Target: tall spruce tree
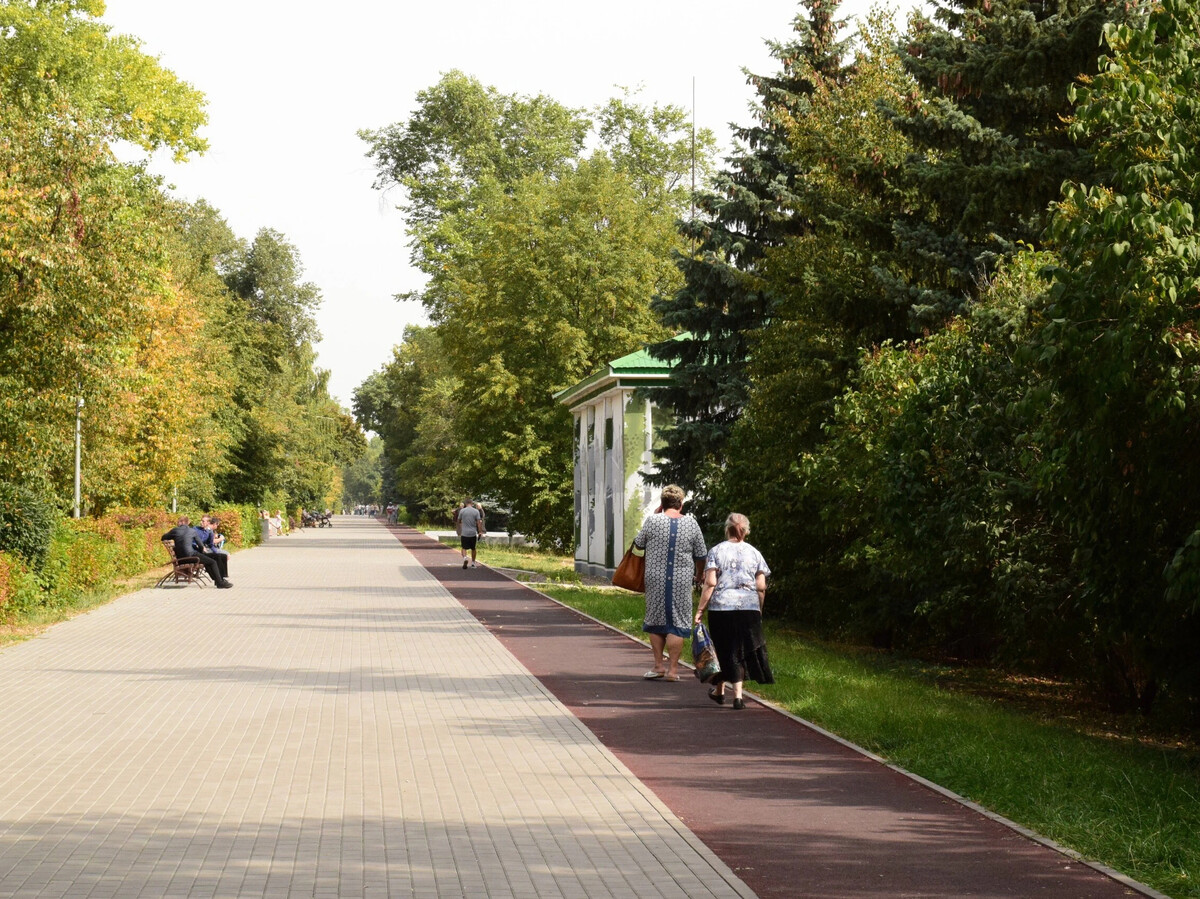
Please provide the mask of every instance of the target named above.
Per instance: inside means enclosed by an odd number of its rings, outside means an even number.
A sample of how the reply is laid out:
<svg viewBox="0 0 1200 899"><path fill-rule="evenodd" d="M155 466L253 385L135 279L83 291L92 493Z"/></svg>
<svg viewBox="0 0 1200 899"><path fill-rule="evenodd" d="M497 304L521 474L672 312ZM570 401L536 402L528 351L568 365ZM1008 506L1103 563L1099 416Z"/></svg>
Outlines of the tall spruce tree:
<svg viewBox="0 0 1200 899"><path fill-rule="evenodd" d="M922 87L920 98L895 113L898 123L918 148L906 168L914 188L930 203L893 222L896 249L915 262L907 278L880 271L896 306L910 310L910 322L915 332L935 327L974 298L1000 259L1012 255L1019 243L1038 246L1048 221L1047 210L1064 181L1091 182L1093 165L1087 144L1073 142L1066 129L1073 105L1067 93L1080 77L1097 73L1103 24L1123 16L1127 4L1103 0L935 0L933 16L915 16L901 45L905 66Z"/></svg>
<svg viewBox="0 0 1200 899"><path fill-rule="evenodd" d="M746 72L758 95L757 123L734 131L737 147L715 179L713 189L699 193L696 202L701 216L680 226L681 233L692 242L693 252L678 259L686 285L672 296L657 299L653 307L668 327L685 333L680 337L651 346L653 356L674 364L670 385L656 391L656 401L675 412L678 420L663 449L659 480L686 485L702 503L711 493L711 478L722 466L725 446L748 396L749 336L769 319L774 299L758 270L766 250L807 229L807 221L791 212L795 205L789 202L798 173L786 159L789 123L799 119L814 88L810 72L834 79L841 75L846 43L838 40L841 23L834 18L840 1L802 0L803 13L793 21L795 37L787 42L770 42L771 55L781 64L779 73L767 77Z"/></svg>

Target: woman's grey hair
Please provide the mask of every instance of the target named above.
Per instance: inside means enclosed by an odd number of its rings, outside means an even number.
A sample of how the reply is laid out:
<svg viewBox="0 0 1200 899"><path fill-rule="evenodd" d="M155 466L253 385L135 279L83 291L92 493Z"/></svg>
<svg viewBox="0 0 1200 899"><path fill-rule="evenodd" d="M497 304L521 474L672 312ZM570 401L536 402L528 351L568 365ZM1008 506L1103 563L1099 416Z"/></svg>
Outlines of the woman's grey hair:
<svg viewBox="0 0 1200 899"><path fill-rule="evenodd" d="M664 510L669 509L681 509L685 497L685 493L683 489L676 485L668 485L662 489L660 496L661 505Z"/></svg>
<svg viewBox="0 0 1200 899"><path fill-rule="evenodd" d="M750 523L748 518L744 514L738 513L732 513L728 515L725 524L725 533L727 538L735 538L742 541L750 532Z"/></svg>

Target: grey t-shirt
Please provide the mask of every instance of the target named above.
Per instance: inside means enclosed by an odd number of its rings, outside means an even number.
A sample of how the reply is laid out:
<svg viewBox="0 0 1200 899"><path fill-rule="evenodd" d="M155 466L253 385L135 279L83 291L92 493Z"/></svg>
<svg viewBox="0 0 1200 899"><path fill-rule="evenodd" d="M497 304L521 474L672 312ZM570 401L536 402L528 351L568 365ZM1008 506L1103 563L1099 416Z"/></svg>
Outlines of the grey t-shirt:
<svg viewBox="0 0 1200 899"><path fill-rule="evenodd" d="M461 527L461 536L468 537L478 536L478 531L477 527L482 515L479 510L472 506L465 506L459 513L459 520Z"/></svg>

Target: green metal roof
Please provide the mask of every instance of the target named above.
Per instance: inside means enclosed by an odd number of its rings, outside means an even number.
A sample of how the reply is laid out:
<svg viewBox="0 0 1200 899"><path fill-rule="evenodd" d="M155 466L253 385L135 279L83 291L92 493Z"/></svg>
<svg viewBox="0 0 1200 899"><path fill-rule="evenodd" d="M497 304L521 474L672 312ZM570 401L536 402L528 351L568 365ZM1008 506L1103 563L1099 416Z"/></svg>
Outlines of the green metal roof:
<svg viewBox="0 0 1200 899"><path fill-rule="evenodd" d="M647 348L644 347L609 363L608 370L615 374L652 373L670 373L671 365L663 360L659 360L651 356Z"/></svg>
<svg viewBox="0 0 1200 899"><path fill-rule="evenodd" d="M615 386L639 386L656 381L666 380L672 368L670 363L653 358L645 346L635 351L610 362L602 369L574 385L554 394L554 398L560 403L574 405ZM672 339L679 339L688 335L681 334Z"/></svg>

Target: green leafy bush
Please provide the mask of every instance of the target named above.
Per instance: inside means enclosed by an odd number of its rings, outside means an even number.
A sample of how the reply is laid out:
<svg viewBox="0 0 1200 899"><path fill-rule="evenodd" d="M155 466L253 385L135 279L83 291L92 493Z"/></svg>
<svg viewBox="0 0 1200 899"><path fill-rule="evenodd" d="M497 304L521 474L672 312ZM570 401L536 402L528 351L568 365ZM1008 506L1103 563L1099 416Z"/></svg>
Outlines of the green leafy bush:
<svg viewBox="0 0 1200 899"><path fill-rule="evenodd" d="M0 615L7 616L10 602L15 592L15 580L20 568L20 561L0 551Z"/></svg>
<svg viewBox="0 0 1200 899"><path fill-rule="evenodd" d="M41 600L41 591L36 578L32 574L26 564L19 558L0 551L0 621L13 621L39 604Z"/></svg>
<svg viewBox="0 0 1200 899"><path fill-rule="evenodd" d="M79 595L92 592L118 579L122 575L121 567L124 545L95 530L95 523L89 521L77 522L67 519L59 522L55 528L44 566L38 573L44 594L42 605L49 608L63 608L71 605Z"/></svg>
<svg viewBox="0 0 1200 899"><path fill-rule="evenodd" d="M10 552L37 569L43 564L49 549L57 513L49 502L32 489L12 484L0 482L0 550Z"/></svg>
<svg viewBox="0 0 1200 899"><path fill-rule="evenodd" d="M255 545L261 542L261 530L257 509L252 506L231 506L215 509L212 514L221 521L217 531L225 535L228 548L243 548Z"/></svg>
<svg viewBox="0 0 1200 899"><path fill-rule="evenodd" d="M121 528L156 530L161 533L169 529L174 523L175 516L171 513L164 510L152 509L119 509L104 517L113 519Z"/></svg>
<svg viewBox="0 0 1200 899"><path fill-rule="evenodd" d="M1090 144L1103 177L1099 184L1067 183L1048 234L1062 247L1045 313L1031 340L1031 356L1050 402L1036 437L1047 450L1038 468L1039 491L1054 500L1050 515L1072 542L1072 572L1079 584L1072 597L1090 624L1092 662L1113 705L1146 712L1168 693L1200 701L1200 602L1194 588L1200 581L1200 480L1194 474L1200 424L1200 340L1197 333L1200 183L1200 114L1196 91L1200 60L1200 7L1181 0L1165 0L1128 25L1105 25L1105 38L1113 59L1091 82L1073 89L1079 99L1071 136Z"/></svg>
<svg viewBox="0 0 1200 899"><path fill-rule="evenodd" d="M161 546L161 535L173 526L179 515L161 510L124 509L96 518L51 520L40 567L33 569L17 552L0 552L0 618L16 621L27 615L75 607L86 596L106 593L117 583L166 564L169 558ZM230 506L214 510L231 549L259 543L260 533L257 510L250 506ZM194 521L199 521L201 512L184 512Z"/></svg>
<svg viewBox="0 0 1200 899"><path fill-rule="evenodd" d="M1030 400L1030 372L1017 360L1029 332L1029 321L1043 302L1044 286L1037 274L1051 257L1029 252L1002 270L979 305L937 334L911 345L879 347L864 360L851 388L840 400L824 446L803 461L804 480L828 492L826 526L843 549L832 568L839 578L861 588L827 611L846 632L886 645L975 659L996 659L1059 666L1078 650L1085 628L1070 603L1069 546L1048 520L1031 471L1042 452L1028 437L1043 409Z"/></svg>

